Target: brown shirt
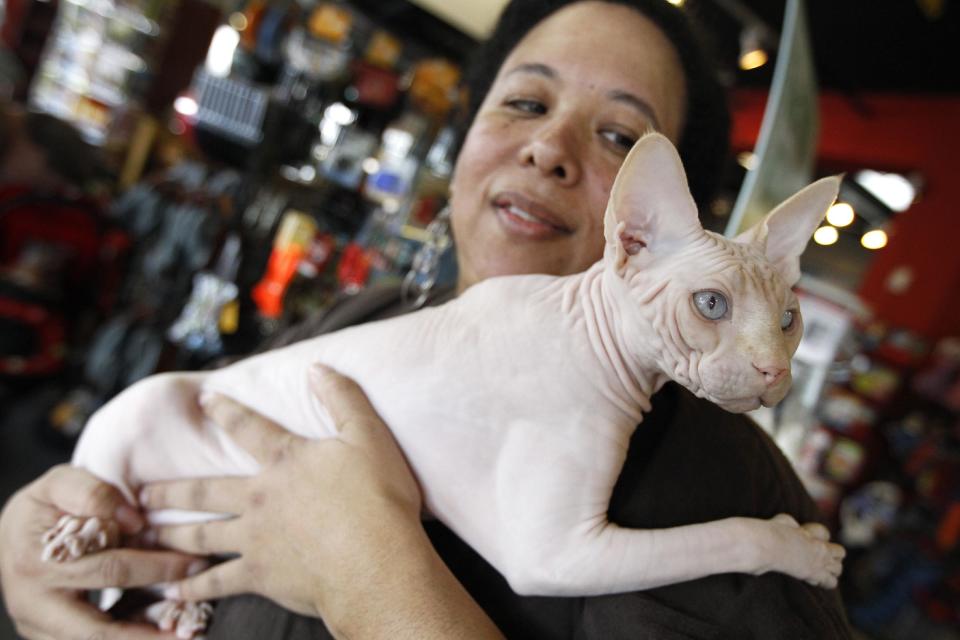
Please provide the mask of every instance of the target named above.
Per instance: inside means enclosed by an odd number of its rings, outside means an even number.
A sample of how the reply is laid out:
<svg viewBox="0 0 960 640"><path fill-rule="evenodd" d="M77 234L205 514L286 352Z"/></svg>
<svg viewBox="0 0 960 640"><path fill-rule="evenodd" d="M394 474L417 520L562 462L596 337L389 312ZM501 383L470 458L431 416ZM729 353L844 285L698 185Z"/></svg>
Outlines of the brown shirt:
<svg viewBox="0 0 960 640"><path fill-rule="evenodd" d="M625 638L651 640L698 639L823 639L852 637L838 594L774 573L758 576L726 574L641 592L582 598L525 597L514 594L502 576L442 524L429 521L424 525L437 551L466 588L508 638L569 638L584 640ZM784 511L802 522L818 519L817 510L787 461L769 437L747 418L724 411L671 383L653 397L653 408L633 436L628 457L613 494L609 512L611 521L629 527L658 528L701 522L732 516L770 517ZM209 640L301 640L330 637L321 621L294 615L261 598L246 595L221 601L207 636ZM376 289L339 304L312 326L301 328L292 337L297 339L404 312L396 289Z"/></svg>

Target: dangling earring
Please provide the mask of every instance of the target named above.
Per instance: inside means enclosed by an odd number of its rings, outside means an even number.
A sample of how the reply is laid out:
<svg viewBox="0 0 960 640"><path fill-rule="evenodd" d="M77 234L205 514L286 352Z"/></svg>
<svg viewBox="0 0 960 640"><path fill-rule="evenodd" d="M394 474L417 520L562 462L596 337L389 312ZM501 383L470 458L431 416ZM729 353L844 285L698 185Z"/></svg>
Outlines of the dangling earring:
<svg viewBox="0 0 960 640"><path fill-rule="evenodd" d="M450 216L451 210L449 204L442 209L428 226L426 230L426 239L423 244L413 257L411 268L404 278L401 289L401 299L403 303L412 309L419 309L425 304L438 278L441 258L452 243L450 232Z"/></svg>

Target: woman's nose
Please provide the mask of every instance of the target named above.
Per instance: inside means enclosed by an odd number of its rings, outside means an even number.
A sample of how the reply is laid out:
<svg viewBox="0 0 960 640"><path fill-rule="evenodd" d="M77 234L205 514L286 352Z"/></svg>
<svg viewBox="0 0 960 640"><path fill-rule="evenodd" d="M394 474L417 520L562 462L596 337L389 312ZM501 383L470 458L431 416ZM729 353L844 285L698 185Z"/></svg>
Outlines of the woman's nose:
<svg viewBox="0 0 960 640"><path fill-rule="evenodd" d="M581 160L577 137L569 122L557 119L551 122L544 122L521 150L520 160L522 164L536 168L544 175L555 178L565 184L575 184L581 177Z"/></svg>

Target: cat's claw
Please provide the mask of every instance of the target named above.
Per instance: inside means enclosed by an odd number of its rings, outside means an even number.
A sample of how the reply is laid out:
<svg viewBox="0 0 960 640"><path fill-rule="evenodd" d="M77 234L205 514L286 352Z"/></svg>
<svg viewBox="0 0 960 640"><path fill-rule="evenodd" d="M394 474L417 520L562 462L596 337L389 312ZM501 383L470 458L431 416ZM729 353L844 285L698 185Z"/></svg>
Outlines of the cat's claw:
<svg viewBox="0 0 960 640"><path fill-rule="evenodd" d="M119 532L116 523L95 517L85 518L66 514L58 522L44 533L41 540L43 547L41 558L44 562L62 562L79 558L85 555L116 546L119 540Z"/></svg>
<svg viewBox="0 0 960 640"><path fill-rule="evenodd" d="M205 630L213 612L213 606L206 602L188 602L172 600L162 600L151 605L146 609L145 614L148 620L154 623L162 631L175 632L177 638L189 640L200 636L195 635Z"/></svg>

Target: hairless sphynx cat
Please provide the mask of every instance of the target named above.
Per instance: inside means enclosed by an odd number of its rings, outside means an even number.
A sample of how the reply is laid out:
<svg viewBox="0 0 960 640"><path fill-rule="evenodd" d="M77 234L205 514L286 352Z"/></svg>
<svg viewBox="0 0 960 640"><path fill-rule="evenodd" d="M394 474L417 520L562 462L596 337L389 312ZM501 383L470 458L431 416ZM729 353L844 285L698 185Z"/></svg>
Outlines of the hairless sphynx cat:
<svg viewBox="0 0 960 640"><path fill-rule="evenodd" d="M571 276L522 275L486 279L445 305L311 339L210 372L168 373L150 377L125 390L92 417L75 452L74 462L135 497L143 483L184 477L253 474L259 469L253 458L204 418L197 399L205 392L223 393L299 434L319 438L336 437L335 426L308 386L308 369L318 361L357 380L392 431L422 487L426 507L498 569L520 594L579 596L639 590L725 572L757 574L776 570L829 589L836 585L844 552L819 524L800 525L787 515L765 520L738 517L660 530L626 529L607 521L608 503L633 433L658 388L669 378L730 411L740 412L779 402L791 386L790 363L803 329L793 286L799 278L799 256L840 188L838 178L824 178L791 197L750 230L731 240L701 228L678 155L666 137L648 133L633 147L617 176L605 214L605 256L587 271ZM114 543L108 525L67 518L48 537L47 556L62 558ZM167 607L165 627L177 624Z"/></svg>

